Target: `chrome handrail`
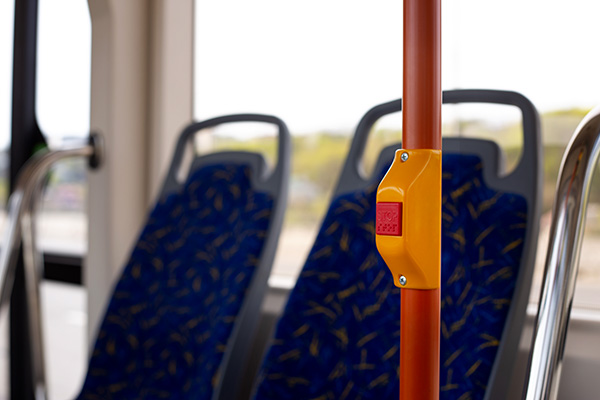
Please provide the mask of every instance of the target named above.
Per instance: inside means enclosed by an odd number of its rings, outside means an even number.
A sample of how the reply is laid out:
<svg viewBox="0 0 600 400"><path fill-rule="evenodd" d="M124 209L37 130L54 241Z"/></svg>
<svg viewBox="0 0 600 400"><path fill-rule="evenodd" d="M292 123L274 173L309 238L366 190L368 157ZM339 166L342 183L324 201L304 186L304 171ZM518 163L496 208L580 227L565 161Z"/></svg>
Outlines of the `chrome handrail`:
<svg viewBox="0 0 600 400"><path fill-rule="evenodd" d="M33 386L36 400L42 400L47 399L47 392L45 375L41 312L39 296L40 273L42 266L42 260L35 244L35 216L36 196L41 190L50 167L59 160L76 157L90 157L96 164L102 153L100 140L98 136L93 135L89 143L80 147L50 151L35 156L26 163L19 175L15 188L8 201L7 223L0 253L0 312L8 306L14 282L15 271L21 243L23 244L23 257L25 277L25 283L32 363Z"/></svg>
<svg viewBox="0 0 600 400"><path fill-rule="evenodd" d="M600 105L586 115L577 128L567 148L561 166L553 209L553 216L543 282L536 323L534 330L525 398L526 400L557 399L568 325L579 264L579 259L585 224L585 219L592 178L600 151Z"/></svg>

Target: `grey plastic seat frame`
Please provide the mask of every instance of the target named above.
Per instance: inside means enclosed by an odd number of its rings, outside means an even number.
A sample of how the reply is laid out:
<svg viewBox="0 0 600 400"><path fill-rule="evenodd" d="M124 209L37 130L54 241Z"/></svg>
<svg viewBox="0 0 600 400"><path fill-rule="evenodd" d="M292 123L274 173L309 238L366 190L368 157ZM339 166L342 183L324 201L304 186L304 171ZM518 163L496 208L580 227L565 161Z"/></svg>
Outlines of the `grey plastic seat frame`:
<svg viewBox="0 0 600 400"><path fill-rule="evenodd" d="M254 189L270 194L273 198L273 208L265 242L261 254L259 263L254 273L227 345L221 365L220 379L213 392L212 399L237 399L241 378L252 346L252 340L259 320L260 308L265 293L279 238L287 202L291 161L291 142L289 130L282 120L274 116L259 114L235 114L215 118L191 124L184 129L179 138L161 193L161 198L178 190L182 184L177 178L187 148L196 134L205 132L209 129L225 124L253 122L270 124L277 127L278 133L277 159L274 167L270 171L262 154L243 151L227 151L194 156L189 171L194 171L203 166L218 163L249 164L252 170L251 183Z"/></svg>
<svg viewBox="0 0 600 400"><path fill-rule="evenodd" d="M522 117L523 147L521 158L515 169L508 176L500 176L504 170L504 162L501 150L495 142L481 139L459 138L444 138L442 153L479 155L484 165L484 179L489 187L499 191L515 193L525 197L528 207L528 215L523 255L511 304L503 331L502 338L490 377L485 396L486 400L505 400L518 353L519 344L525 319L534 268L541 212L542 176L542 155L540 121L537 110L529 100L519 93L508 91L468 89L443 91L443 104L483 103L513 106L519 109ZM369 134L377 121L384 116L402 111L402 101L400 99L376 106L367 112L358 126L333 197L362 189L375 182L376 177L367 177L363 169L361 161ZM376 174L388 165L401 143L383 148L374 170Z"/></svg>

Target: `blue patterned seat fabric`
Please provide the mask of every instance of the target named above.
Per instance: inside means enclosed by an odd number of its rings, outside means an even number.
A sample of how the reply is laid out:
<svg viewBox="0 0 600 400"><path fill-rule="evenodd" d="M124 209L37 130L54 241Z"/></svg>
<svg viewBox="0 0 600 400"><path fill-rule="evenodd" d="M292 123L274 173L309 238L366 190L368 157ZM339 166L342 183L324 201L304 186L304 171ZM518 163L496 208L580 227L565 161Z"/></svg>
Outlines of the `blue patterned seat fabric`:
<svg viewBox="0 0 600 400"><path fill-rule="evenodd" d="M383 261L376 251L374 240L375 197L377 185L373 184L364 191L342 195L333 201L314 245L277 327L274 339L263 363L256 393L256 399L344 400L349 399L397 399L399 391L398 367L399 363L399 326L400 296ZM483 399L510 303L521 258L526 223L527 203L520 195L498 192L487 187L483 181L481 160L477 156L443 155L442 324L440 399Z"/></svg>
<svg viewBox="0 0 600 400"><path fill-rule="evenodd" d="M251 186L249 166L213 165L202 167L191 175L180 192L170 195L156 205L115 289L97 339L80 399L210 399L219 373L219 367L234 323L261 252L269 223L273 200L270 195L254 191Z"/></svg>

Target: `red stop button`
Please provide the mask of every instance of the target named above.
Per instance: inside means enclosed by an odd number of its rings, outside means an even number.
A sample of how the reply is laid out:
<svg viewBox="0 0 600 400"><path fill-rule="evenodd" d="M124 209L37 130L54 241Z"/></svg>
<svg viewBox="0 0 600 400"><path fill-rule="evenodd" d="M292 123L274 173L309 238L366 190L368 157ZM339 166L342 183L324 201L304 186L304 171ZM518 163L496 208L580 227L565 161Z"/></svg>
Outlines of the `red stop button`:
<svg viewBox="0 0 600 400"><path fill-rule="evenodd" d="M402 203L390 202L376 203L376 234L380 235L395 236L402 236Z"/></svg>

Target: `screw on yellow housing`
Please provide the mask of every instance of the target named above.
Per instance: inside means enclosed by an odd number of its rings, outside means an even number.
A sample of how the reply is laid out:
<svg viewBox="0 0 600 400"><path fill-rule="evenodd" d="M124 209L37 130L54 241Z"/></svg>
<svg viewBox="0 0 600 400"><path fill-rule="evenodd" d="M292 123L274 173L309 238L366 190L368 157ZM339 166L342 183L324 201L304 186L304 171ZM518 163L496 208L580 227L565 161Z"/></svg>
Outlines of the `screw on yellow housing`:
<svg viewBox="0 0 600 400"><path fill-rule="evenodd" d="M392 165L378 187L376 211L376 246L393 275L395 286L411 289L436 289L440 287L441 231L441 150L418 149L416 150L397 150Z"/></svg>

